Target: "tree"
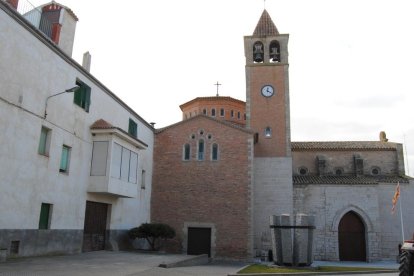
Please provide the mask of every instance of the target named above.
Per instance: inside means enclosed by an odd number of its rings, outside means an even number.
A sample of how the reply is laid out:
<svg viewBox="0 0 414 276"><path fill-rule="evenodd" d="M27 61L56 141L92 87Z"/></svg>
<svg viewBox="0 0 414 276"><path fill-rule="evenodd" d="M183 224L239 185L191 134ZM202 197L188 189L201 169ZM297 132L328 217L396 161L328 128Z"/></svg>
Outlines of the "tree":
<svg viewBox="0 0 414 276"><path fill-rule="evenodd" d="M140 226L133 228L129 230L128 234L131 239L141 238L145 238L148 242L152 250L157 250L157 244L162 240L174 238L176 233L174 229L167 224L159 223L145 223Z"/></svg>

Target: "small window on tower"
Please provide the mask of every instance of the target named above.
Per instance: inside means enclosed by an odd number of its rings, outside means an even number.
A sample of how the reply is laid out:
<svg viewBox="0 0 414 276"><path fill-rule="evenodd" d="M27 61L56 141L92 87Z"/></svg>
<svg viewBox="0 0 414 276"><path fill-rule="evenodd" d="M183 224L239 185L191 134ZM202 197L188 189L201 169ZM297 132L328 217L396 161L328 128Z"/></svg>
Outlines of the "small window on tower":
<svg viewBox="0 0 414 276"><path fill-rule="evenodd" d="M270 138L272 135L272 131L270 127L266 127L265 129L265 133L264 134L266 138Z"/></svg>

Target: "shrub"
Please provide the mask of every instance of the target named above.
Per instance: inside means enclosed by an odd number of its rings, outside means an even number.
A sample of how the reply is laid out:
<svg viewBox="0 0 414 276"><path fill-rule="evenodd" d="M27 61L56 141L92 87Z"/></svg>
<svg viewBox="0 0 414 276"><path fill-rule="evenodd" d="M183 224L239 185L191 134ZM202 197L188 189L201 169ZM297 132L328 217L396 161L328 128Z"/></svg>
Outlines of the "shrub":
<svg viewBox="0 0 414 276"><path fill-rule="evenodd" d="M131 239L141 238L145 238L148 242L152 250L156 250L160 248L156 246L163 240L174 238L175 236L175 230L167 224L157 223L145 223L140 226L133 228L129 230L128 234Z"/></svg>

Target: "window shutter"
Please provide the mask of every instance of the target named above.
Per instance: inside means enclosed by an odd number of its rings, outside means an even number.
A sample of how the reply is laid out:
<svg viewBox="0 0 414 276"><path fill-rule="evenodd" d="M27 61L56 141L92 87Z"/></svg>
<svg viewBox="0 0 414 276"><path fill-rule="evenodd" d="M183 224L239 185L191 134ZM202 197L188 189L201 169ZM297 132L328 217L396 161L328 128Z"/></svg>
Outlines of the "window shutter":
<svg viewBox="0 0 414 276"><path fill-rule="evenodd" d="M89 112L89 108L91 104L91 98L90 100L91 94L91 89L90 87L85 85L84 90L84 108L86 112Z"/></svg>
<svg viewBox="0 0 414 276"><path fill-rule="evenodd" d="M39 223L39 229L48 229L49 225L49 220L50 204L42 203L41 208Z"/></svg>
<svg viewBox="0 0 414 276"><path fill-rule="evenodd" d="M79 88L75 91L74 96L74 103L78 105L79 106L81 106L82 98L82 94L83 88L82 84L78 83L76 84L79 85Z"/></svg>

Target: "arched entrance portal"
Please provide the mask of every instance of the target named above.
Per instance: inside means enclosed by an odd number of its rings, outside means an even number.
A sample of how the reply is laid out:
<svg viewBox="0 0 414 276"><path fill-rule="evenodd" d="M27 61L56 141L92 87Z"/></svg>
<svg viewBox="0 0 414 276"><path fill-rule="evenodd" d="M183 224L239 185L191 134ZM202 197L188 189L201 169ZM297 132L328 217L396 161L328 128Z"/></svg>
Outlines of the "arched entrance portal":
<svg viewBox="0 0 414 276"><path fill-rule="evenodd" d="M365 228L364 224L359 216L355 212L351 211L343 216L339 224L338 228L339 250L339 255L340 261L366 261L366 249L365 232Z"/></svg>

